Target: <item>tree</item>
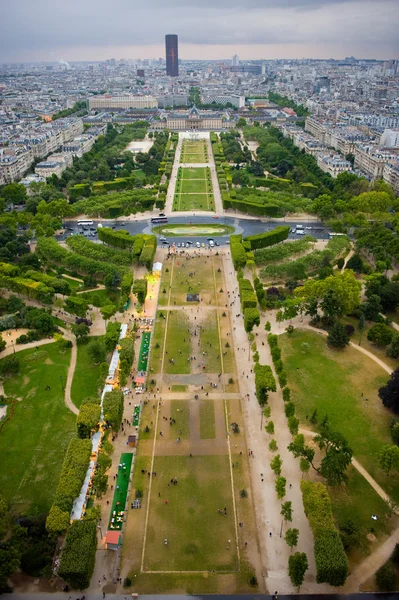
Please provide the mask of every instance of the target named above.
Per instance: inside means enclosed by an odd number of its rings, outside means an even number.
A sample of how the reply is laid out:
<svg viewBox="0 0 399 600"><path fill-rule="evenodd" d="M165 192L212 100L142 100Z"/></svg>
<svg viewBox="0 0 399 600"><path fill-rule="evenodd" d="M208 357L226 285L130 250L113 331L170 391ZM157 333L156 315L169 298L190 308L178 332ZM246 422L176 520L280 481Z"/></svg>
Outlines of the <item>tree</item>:
<svg viewBox="0 0 399 600"><path fill-rule="evenodd" d="M364 264L362 259L359 254L353 254L351 258L347 261L346 268L350 269L357 273L362 273L364 270Z"/></svg>
<svg viewBox="0 0 399 600"><path fill-rule="evenodd" d="M358 323L357 328L360 333L359 345L360 347L362 339L364 328L365 330L365 317L364 313L361 313L359 318L359 322Z"/></svg>
<svg viewBox="0 0 399 600"><path fill-rule="evenodd" d="M288 571L292 584L298 588L298 592L303 582L305 574L308 568L308 561L307 557L305 553L296 552L296 553L290 556L288 566Z"/></svg>
<svg viewBox="0 0 399 600"><path fill-rule="evenodd" d="M299 537L299 530L296 528L289 528L286 532L285 536L285 540L287 544L291 549L291 551L293 547L297 546Z"/></svg>
<svg viewBox="0 0 399 600"><path fill-rule="evenodd" d="M0 352L1 352L5 349L7 344L5 340L3 340L1 333L0 335Z"/></svg>
<svg viewBox="0 0 399 600"><path fill-rule="evenodd" d="M237 122L237 128L242 128L246 126L246 119L242 117L240 117Z"/></svg>
<svg viewBox="0 0 399 600"><path fill-rule="evenodd" d="M108 321L116 312L117 310L117 306L115 305L110 304L105 306L104 306L100 309L102 317L103 317L104 321Z"/></svg>
<svg viewBox="0 0 399 600"><path fill-rule="evenodd" d="M318 471L325 478L330 486L338 485L347 480L345 472L351 462L353 453L346 440L340 433L333 432L326 426L322 428L321 433L315 436L314 440L320 450L326 452Z"/></svg>
<svg viewBox="0 0 399 600"><path fill-rule="evenodd" d="M92 361L97 365L104 362L106 357L106 353L105 346L103 342L99 340L92 340L89 345L87 349L88 354Z"/></svg>
<svg viewBox="0 0 399 600"><path fill-rule="evenodd" d="M392 469L399 472L399 447L396 445L388 446L390 445L384 445L380 453L379 458L379 462L380 466L388 476Z"/></svg>
<svg viewBox="0 0 399 600"><path fill-rule="evenodd" d="M382 307L379 296L375 294L369 296L367 301L363 303L360 307L363 313L365 318L373 321L377 319L379 315L382 310Z"/></svg>
<svg viewBox="0 0 399 600"><path fill-rule="evenodd" d="M2 197L5 199L8 204L22 204L26 201L27 195L25 186L23 184L15 183L16 182L5 185L1 192Z"/></svg>
<svg viewBox="0 0 399 600"><path fill-rule="evenodd" d="M69 513L63 510L58 506L54 504L51 508L48 515L46 519L46 527L47 531L51 534L59 535L66 531L70 524L70 520Z"/></svg>
<svg viewBox="0 0 399 600"><path fill-rule="evenodd" d="M330 320L332 320L336 317L340 317L343 313L343 307L342 300L334 289L327 289L321 302L320 305L325 317Z"/></svg>
<svg viewBox="0 0 399 600"><path fill-rule="evenodd" d="M390 344L386 351L387 355L393 358L398 358L399 356L399 334L394 334Z"/></svg>
<svg viewBox="0 0 399 600"><path fill-rule="evenodd" d="M345 347L345 346L349 344L349 336L346 329L345 325L339 322L337 322L330 328L327 339L327 344L332 347L341 349Z"/></svg>
<svg viewBox="0 0 399 600"><path fill-rule="evenodd" d="M387 384L379 389L378 393L385 407L391 410L396 414L399 414L399 367L396 370L392 372L391 377L388 381Z"/></svg>
<svg viewBox="0 0 399 600"><path fill-rule="evenodd" d="M367 335L367 339L372 342L378 346L386 346L390 344L394 336L394 331L390 327L383 323L377 323L369 330Z"/></svg>
<svg viewBox="0 0 399 600"><path fill-rule="evenodd" d="M286 480L283 476L278 476L275 483L275 488L277 495L278 499L282 499L286 494Z"/></svg>
<svg viewBox="0 0 399 600"><path fill-rule="evenodd" d="M295 295L308 303L311 299L321 301L325 296L328 290L333 290L334 294L335 302L339 303L341 309L343 314L350 314L360 305L360 300L361 284L356 279L351 270L346 270L342 273L337 273L322 280L308 280L303 286L299 287L295 290Z"/></svg>
<svg viewBox="0 0 399 600"><path fill-rule="evenodd" d="M301 458L300 461L300 468L303 478L303 474L308 472L310 468L310 464L308 460L305 458Z"/></svg>
<svg viewBox="0 0 399 600"><path fill-rule="evenodd" d="M280 455L278 454L275 456L274 456L270 463L270 466L273 472L278 476L281 474L282 461Z"/></svg>
<svg viewBox="0 0 399 600"><path fill-rule="evenodd" d="M77 324L72 324L71 328L77 340L82 341L87 338L88 334L90 330L89 326L85 323L81 323Z"/></svg>
<svg viewBox="0 0 399 600"><path fill-rule="evenodd" d="M287 501L282 504L281 512L280 513L283 517L286 522L288 521L292 522L293 511L292 508L292 503L291 501Z"/></svg>

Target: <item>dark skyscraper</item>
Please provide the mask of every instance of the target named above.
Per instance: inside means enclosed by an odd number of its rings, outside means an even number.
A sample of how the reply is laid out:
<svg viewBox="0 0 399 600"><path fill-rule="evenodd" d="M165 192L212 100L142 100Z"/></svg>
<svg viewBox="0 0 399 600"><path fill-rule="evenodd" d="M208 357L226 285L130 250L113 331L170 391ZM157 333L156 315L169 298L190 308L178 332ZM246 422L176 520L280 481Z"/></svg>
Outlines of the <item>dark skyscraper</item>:
<svg viewBox="0 0 399 600"><path fill-rule="evenodd" d="M178 72L178 36L174 34L170 34L165 36L166 56L166 72L168 76L177 77L179 73Z"/></svg>

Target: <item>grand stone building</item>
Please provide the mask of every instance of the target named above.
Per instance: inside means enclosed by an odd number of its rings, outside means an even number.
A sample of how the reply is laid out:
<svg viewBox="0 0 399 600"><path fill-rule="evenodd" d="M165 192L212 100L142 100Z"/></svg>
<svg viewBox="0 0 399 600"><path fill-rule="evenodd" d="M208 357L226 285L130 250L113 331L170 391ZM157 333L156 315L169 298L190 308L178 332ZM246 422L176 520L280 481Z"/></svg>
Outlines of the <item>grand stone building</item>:
<svg viewBox="0 0 399 600"><path fill-rule="evenodd" d="M183 131L218 130L234 127L234 123L230 118L228 111L200 111L195 105L189 110L183 110L174 112L170 112L166 114L161 118L160 127L165 127L170 130Z"/></svg>

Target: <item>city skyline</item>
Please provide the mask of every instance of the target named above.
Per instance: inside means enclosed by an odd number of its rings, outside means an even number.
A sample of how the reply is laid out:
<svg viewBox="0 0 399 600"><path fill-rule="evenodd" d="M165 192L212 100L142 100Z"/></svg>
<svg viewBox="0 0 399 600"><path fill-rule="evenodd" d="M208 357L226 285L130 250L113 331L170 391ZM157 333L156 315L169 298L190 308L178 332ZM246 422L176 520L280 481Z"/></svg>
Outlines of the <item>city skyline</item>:
<svg viewBox="0 0 399 600"><path fill-rule="evenodd" d="M43 0L38 0L33 4L27 0L3 0L1 10L3 29L0 39L0 53L3 62L33 62L65 60L103 60L110 57L139 59L164 56L164 35L172 29L179 37L179 54L182 59L229 59L237 53L242 60L288 58L341 58L352 55L361 58L392 59L399 57L399 45L397 33L399 22L396 0L371 1L347 0L282 0L278 6L270 0L248 0L244 8L237 0L219 0L216 6L208 1L200 5L173 0L166 8L159 0L151 0L143 6L136 1L119 0L98 10L94 0L71 0L67 5L56 1L49 5ZM151 27L144 26L151 21ZM89 21L93 27L87 27Z"/></svg>

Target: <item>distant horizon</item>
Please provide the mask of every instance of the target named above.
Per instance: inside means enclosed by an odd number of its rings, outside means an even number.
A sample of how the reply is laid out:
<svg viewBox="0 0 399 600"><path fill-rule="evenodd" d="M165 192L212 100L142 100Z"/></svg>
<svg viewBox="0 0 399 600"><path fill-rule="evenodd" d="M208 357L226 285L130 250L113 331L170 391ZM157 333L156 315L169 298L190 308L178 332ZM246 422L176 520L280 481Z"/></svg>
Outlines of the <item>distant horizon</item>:
<svg viewBox="0 0 399 600"><path fill-rule="evenodd" d="M135 0L119 0L99 6L97 0L70 0L66 3L59 0L1 0L2 32L0 39L0 58L5 63L68 61L100 61L114 57L142 59L150 56L156 58L165 57L165 34L177 35L179 39L179 55L187 60L203 59L226 60L237 54L244 60L259 60L252 57L264 56L263 60L293 60L308 56L322 60L332 58L339 60L346 56L362 56L366 59L385 60L387 55L399 59L399 19L398 0L278 0L225 0L204 0L200 3L193 0L149 0L145 3Z"/></svg>

